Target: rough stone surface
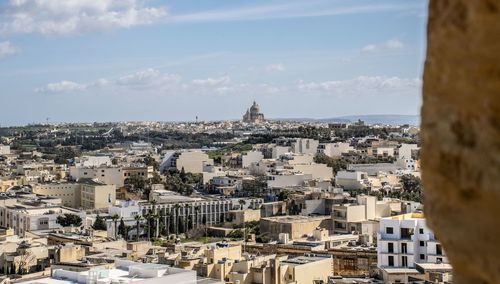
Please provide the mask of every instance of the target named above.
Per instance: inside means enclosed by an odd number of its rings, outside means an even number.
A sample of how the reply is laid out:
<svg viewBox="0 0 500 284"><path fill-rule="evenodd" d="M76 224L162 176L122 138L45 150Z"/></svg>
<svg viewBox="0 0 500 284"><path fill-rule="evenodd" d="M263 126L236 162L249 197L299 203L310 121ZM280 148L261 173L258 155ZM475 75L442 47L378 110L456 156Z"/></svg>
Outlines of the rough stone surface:
<svg viewBox="0 0 500 284"><path fill-rule="evenodd" d="M431 0L429 4L428 37L427 56L424 75L422 119L422 164L425 193L425 211L429 224L442 244L455 270L456 283L500 283L500 0Z"/></svg>

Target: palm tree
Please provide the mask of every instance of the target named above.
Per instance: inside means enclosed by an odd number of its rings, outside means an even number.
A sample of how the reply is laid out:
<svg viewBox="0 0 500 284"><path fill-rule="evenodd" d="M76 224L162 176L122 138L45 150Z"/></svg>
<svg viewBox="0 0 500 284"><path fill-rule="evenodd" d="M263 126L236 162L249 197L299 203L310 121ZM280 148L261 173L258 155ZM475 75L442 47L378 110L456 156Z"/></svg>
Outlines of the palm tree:
<svg viewBox="0 0 500 284"><path fill-rule="evenodd" d="M244 205L246 204L246 201L243 199L239 199L238 203L240 204L240 209L242 210Z"/></svg>
<svg viewBox="0 0 500 284"><path fill-rule="evenodd" d="M140 215L136 215L134 218L134 219L136 222L136 241L139 241L139 237L140 225L140 221L144 218Z"/></svg>
<svg viewBox="0 0 500 284"><path fill-rule="evenodd" d="M164 216L164 221L166 236L168 237L170 234L170 213L168 212L166 212Z"/></svg>
<svg viewBox="0 0 500 284"><path fill-rule="evenodd" d="M174 206L174 211L175 215L174 218L175 226L175 230L176 238L179 233L179 210L181 207L181 205L177 203Z"/></svg>
<svg viewBox="0 0 500 284"><path fill-rule="evenodd" d="M159 220L157 212L157 202L156 200L152 200L151 202L154 218L153 220L155 224L155 237L158 237L159 229Z"/></svg>
<svg viewBox="0 0 500 284"><path fill-rule="evenodd" d="M184 226L184 232L187 232L189 229L188 225L189 227L188 221L189 223L189 217L188 219L190 208L193 207L189 204L185 204L184 209L184 213L185 213L183 217L184 221L183 219L185 225Z"/></svg>
<svg viewBox="0 0 500 284"><path fill-rule="evenodd" d="M194 226L199 227L199 213L201 210L201 208L198 204L195 208L195 221L193 223L193 228Z"/></svg>
<svg viewBox="0 0 500 284"><path fill-rule="evenodd" d="M154 219L154 215L150 209L149 211L146 215L145 218L147 222L147 235L149 241L151 238L151 227L152 222Z"/></svg>
<svg viewBox="0 0 500 284"><path fill-rule="evenodd" d="M117 239L117 222L119 218L119 215L118 214L114 214L112 217L112 219L114 223L114 238Z"/></svg>

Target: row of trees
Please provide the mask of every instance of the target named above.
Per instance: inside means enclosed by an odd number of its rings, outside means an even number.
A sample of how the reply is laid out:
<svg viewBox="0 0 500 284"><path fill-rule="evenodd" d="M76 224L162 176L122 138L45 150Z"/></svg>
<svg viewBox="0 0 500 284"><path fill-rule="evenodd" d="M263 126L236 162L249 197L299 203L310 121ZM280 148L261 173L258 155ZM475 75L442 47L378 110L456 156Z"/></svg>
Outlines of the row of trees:
<svg viewBox="0 0 500 284"><path fill-rule="evenodd" d="M201 214L201 206L197 206L193 207L188 204L184 205L176 204L169 210L161 209L157 208L155 201L151 201L152 207L144 216L139 215L135 216L135 228L125 225L124 221L117 215L110 217L114 224L115 239L120 235L127 240L130 231L135 229L135 237L138 241L141 235L146 235L148 239L155 238L161 236L169 236L172 234L178 235L184 233L188 233L193 230L202 227L206 229L207 221L206 216ZM107 230L105 220L101 216L97 215L96 219L92 227L96 230ZM225 215L223 214L219 217L224 221ZM186 214L187 211L191 213Z"/></svg>
<svg viewBox="0 0 500 284"><path fill-rule="evenodd" d="M380 200L385 197L398 198L398 199L423 203L424 199L423 191L422 182L420 178L410 174L405 174L400 177L400 182L402 186L402 190L393 190L388 192L382 191L374 191L367 189L355 191L351 191L351 196L355 197L356 195L361 194L366 194L370 195L375 196Z"/></svg>

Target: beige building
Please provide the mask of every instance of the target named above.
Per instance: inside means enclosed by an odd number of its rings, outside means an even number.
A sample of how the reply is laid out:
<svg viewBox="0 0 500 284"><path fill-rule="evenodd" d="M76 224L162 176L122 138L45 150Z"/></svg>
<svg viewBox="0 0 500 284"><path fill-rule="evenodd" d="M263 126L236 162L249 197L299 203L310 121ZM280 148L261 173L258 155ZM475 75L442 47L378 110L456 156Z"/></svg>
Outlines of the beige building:
<svg viewBox="0 0 500 284"><path fill-rule="evenodd" d="M63 206L74 208L95 209L106 208L114 205L116 198L116 185L108 185L87 179L82 179L77 183L55 183L39 184L35 185L33 189L34 193L54 197L60 198Z"/></svg>
<svg viewBox="0 0 500 284"><path fill-rule="evenodd" d="M19 185L19 184L18 180L10 179L0 179L0 192L4 192L7 191L10 187L14 186Z"/></svg>
<svg viewBox="0 0 500 284"><path fill-rule="evenodd" d="M305 236L310 236L317 227L326 228L324 229L330 230L331 226L331 221L330 217L314 217L293 215L295 216L282 216L266 218L262 218L260 222L260 232L263 234L267 233L270 238L277 240L282 232L283 233L288 234L290 240L301 238Z"/></svg>
<svg viewBox="0 0 500 284"><path fill-rule="evenodd" d="M339 234L346 234L355 231L360 233L363 229L362 223L369 220L377 220L383 217L391 216L391 207L390 202L378 201L375 196L358 195L356 204L343 204L334 206L331 214L333 226L333 232Z"/></svg>
<svg viewBox="0 0 500 284"><path fill-rule="evenodd" d="M78 183L48 183L46 184L36 184L33 188L34 193L58 198L61 199L62 205L73 208L77 208L81 207L81 189L82 185Z"/></svg>
<svg viewBox="0 0 500 284"><path fill-rule="evenodd" d="M153 177L154 170L153 166L137 165L129 165L131 166L124 167L123 166L122 171L124 179L126 179L132 177L138 177L144 179L149 179Z"/></svg>
<svg viewBox="0 0 500 284"><path fill-rule="evenodd" d="M329 167L325 164L320 164L312 163L310 164L297 164L293 165L293 169L307 175L311 175L313 180L324 181L329 181L333 179L333 172L331 167Z"/></svg>
<svg viewBox="0 0 500 284"><path fill-rule="evenodd" d="M285 260L279 263L279 273L280 279L275 283L278 284L292 283L299 284L322 283L328 283L328 278L333 275L333 258L329 255L313 255L311 256L302 256L291 259Z"/></svg>
<svg viewBox="0 0 500 284"><path fill-rule="evenodd" d="M81 206L85 209L97 209L106 208L114 205L116 198L116 189L115 185L107 185L99 183L90 182L83 184L81 191Z"/></svg>
<svg viewBox="0 0 500 284"><path fill-rule="evenodd" d="M243 224L247 222L259 221L261 218L261 213L260 209L256 210L251 209L247 209L245 210L233 210L228 212L229 218L233 224Z"/></svg>
<svg viewBox="0 0 500 284"><path fill-rule="evenodd" d="M174 168L181 171L183 167L185 172L196 173L203 173L206 165L214 165L213 159L210 159L207 154L201 151L197 150L190 150L188 151L167 151L161 163L160 168L161 173L166 170Z"/></svg>

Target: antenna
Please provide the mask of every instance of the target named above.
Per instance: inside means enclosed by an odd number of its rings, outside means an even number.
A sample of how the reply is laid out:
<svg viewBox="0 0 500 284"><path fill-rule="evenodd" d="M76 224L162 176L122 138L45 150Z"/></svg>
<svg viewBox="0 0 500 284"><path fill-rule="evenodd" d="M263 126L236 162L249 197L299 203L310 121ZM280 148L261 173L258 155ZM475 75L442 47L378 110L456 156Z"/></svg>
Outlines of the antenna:
<svg viewBox="0 0 500 284"><path fill-rule="evenodd" d="M196 123L198 123L198 116L196 116Z"/></svg>

